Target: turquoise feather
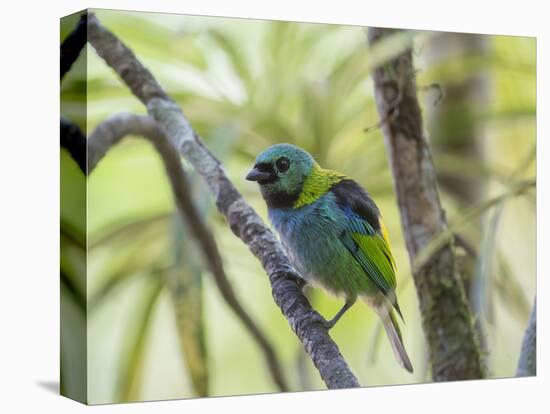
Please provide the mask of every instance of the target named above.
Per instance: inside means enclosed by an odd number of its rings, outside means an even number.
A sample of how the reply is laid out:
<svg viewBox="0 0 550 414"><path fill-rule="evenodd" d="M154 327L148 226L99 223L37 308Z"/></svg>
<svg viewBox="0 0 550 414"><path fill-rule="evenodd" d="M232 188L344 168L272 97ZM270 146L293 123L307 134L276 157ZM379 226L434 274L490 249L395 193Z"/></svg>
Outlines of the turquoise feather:
<svg viewBox="0 0 550 414"><path fill-rule="evenodd" d="M268 215L291 261L305 281L346 299L346 305L351 304L359 297L374 309L381 318L396 356L403 367L412 372L412 365L403 345L401 333L393 312L394 307L402 318L395 292L396 286L395 265L386 231L378 208L365 190L343 174L321 168L307 152L288 144L279 144L269 148L257 157L255 167L246 178L258 182L268 207ZM336 317L335 321L346 311L347 306Z"/></svg>

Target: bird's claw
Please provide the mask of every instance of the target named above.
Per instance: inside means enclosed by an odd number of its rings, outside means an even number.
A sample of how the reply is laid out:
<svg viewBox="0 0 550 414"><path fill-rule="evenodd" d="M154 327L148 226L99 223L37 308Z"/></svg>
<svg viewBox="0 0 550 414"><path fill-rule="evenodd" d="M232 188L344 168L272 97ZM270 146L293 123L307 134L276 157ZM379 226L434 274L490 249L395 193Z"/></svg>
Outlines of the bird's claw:
<svg viewBox="0 0 550 414"><path fill-rule="evenodd" d="M327 321L317 312L312 310L309 316L311 317L310 322L317 323L328 329L327 327L327 323L329 323L329 321Z"/></svg>
<svg viewBox="0 0 550 414"><path fill-rule="evenodd" d="M333 318L332 320L324 320L323 322L323 326L328 330L330 330L335 326L336 322Z"/></svg>

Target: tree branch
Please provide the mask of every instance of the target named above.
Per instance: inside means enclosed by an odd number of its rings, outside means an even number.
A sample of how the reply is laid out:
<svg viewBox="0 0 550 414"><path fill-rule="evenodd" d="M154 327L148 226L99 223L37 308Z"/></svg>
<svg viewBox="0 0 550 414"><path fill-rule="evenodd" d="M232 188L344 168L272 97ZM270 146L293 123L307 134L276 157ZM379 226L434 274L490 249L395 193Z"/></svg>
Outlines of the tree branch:
<svg viewBox="0 0 550 414"><path fill-rule="evenodd" d="M69 71L72 65L77 59L81 51L87 43L87 15L85 12L81 17L75 29L66 37L61 46L60 55L60 79L63 79L64 75Z"/></svg>
<svg viewBox="0 0 550 414"><path fill-rule="evenodd" d="M312 309L309 303L302 293L298 277L282 250L281 246L273 234L235 188L227 176L220 162L208 151L175 102L171 100L146 68L140 63L132 52L110 32L102 26L95 16L88 15L88 29L89 41L98 53L119 75L132 91L147 107L149 112L162 127L171 143L193 166L206 181L216 201L217 208L226 218L233 232L247 244L252 252L261 262L270 280L274 299L309 354L328 388L341 388L358 387L359 383L342 356L337 346L331 338L323 324L324 319Z"/></svg>
<svg viewBox="0 0 550 414"><path fill-rule="evenodd" d="M84 174L86 174L86 138L85 136L78 126L63 118L60 119L60 143L61 147L66 149Z"/></svg>
<svg viewBox="0 0 550 414"><path fill-rule="evenodd" d="M262 350L274 381L281 391L287 391L288 387L284 378L280 362L270 342L254 321L241 305L226 275L221 257L214 238L209 229L203 221L191 198L191 190L179 156L170 143L163 131L151 117L128 114L118 114L106 120L96 127L90 136L88 142L89 170L90 174L109 149L126 136L131 135L144 137L152 143L161 157L169 180L178 210L200 246L204 255L204 261L209 267L219 291L229 306L251 334Z"/></svg>
<svg viewBox="0 0 550 414"><path fill-rule="evenodd" d="M61 45L60 52L60 79L62 80L65 75L79 56L87 41L87 15L85 12L80 18L75 28L65 39ZM86 138L78 126L63 118L60 119L60 145L67 150L85 175L86 173Z"/></svg>
<svg viewBox="0 0 550 414"><path fill-rule="evenodd" d="M536 327L537 323L536 310L536 297L532 309L527 328L524 335L517 369L516 376L536 376Z"/></svg>
<svg viewBox="0 0 550 414"><path fill-rule="evenodd" d="M435 381L480 378L484 375L478 341L456 261L452 236L420 269L413 266L417 256L432 240L448 228L444 211L440 203L434 168L429 147L424 134L421 112L417 97L415 75L411 48L375 69L373 73L377 106L381 119L389 119L381 125L393 175L404 233L420 305L424 330L429 347L432 369L432 376ZM368 34L370 45L396 32L390 29L370 28ZM388 117L391 112L396 115ZM397 96L400 100L395 104Z"/></svg>

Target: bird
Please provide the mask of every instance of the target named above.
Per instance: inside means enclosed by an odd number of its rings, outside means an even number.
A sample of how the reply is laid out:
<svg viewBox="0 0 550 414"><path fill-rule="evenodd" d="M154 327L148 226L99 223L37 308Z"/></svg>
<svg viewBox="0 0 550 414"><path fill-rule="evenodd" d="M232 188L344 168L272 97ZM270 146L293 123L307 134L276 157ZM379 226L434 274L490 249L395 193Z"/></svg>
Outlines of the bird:
<svg viewBox="0 0 550 414"><path fill-rule="evenodd" d="M294 145L284 143L270 146L257 156L253 167L246 176L246 180L257 182L268 209L269 220L276 231L291 263L307 285L321 288L331 294L345 299L344 305L332 319L325 321L326 328L330 330L359 298L377 313L381 320L397 361L403 368L412 373L413 369L410 359L405 349L396 314L404 321L396 296L396 264L392 255L389 237L379 209L366 190L350 177L338 172L322 168L308 152Z"/></svg>

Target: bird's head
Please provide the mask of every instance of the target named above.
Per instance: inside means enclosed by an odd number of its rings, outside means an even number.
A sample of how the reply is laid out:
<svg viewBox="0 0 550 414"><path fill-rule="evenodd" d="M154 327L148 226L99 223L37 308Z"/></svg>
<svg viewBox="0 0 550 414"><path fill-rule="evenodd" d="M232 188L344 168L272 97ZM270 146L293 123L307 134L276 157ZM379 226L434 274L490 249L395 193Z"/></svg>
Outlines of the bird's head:
<svg viewBox="0 0 550 414"><path fill-rule="evenodd" d="M305 181L315 164L313 157L305 151L291 144L278 144L270 147L258 155L254 167L245 178L250 181L256 181L260 186L261 192L269 207L290 207L299 197Z"/></svg>

